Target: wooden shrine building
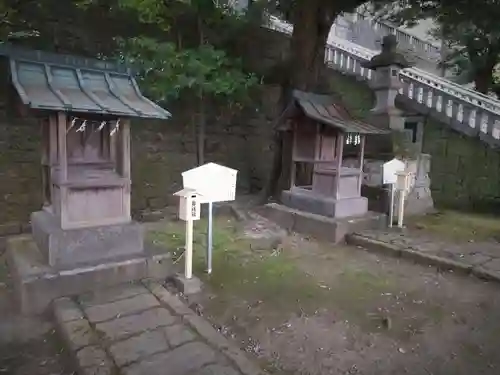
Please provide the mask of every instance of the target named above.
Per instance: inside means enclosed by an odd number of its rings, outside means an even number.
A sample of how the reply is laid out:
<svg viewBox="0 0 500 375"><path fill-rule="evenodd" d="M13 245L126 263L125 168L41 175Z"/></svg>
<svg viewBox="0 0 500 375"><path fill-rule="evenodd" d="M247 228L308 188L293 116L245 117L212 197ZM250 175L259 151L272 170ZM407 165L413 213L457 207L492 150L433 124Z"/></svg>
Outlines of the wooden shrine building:
<svg viewBox="0 0 500 375"><path fill-rule="evenodd" d="M124 66L105 61L15 48L3 45L0 49L0 57L8 66L9 107L38 121L42 135L41 159L43 206L31 215L32 239L34 246L23 245L23 251L12 248L9 252L23 311L39 312L54 298L122 282L150 277L148 265L152 259L145 249L142 226L131 219L131 184L130 127L132 119L169 119L170 113L143 96L130 70Z"/></svg>
<svg viewBox="0 0 500 375"><path fill-rule="evenodd" d="M290 188L282 193L282 203L287 206L299 210L334 218L361 216L368 212L368 199L360 195L363 178L363 163L366 137L375 134L385 134L389 131L355 119L330 96L313 94L296 90L293 93L293 99L286 111L285 121L280 124L280 130L291 131L293 135L292 158L290 168L291 181Z"/></svg>

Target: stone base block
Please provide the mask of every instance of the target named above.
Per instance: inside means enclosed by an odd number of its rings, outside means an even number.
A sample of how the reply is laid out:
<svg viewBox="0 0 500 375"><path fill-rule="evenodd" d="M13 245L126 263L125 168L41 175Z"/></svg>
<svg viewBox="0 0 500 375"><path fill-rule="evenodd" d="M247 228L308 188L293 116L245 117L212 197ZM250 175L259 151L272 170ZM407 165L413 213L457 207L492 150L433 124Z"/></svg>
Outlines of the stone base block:
<svg viewBox="0 0 500 375"><path fill-rule="evenodd" d="M32 232L36 244L50 266L62 268L79 264L94 263L119 256L131 257L144 255L143 242L143 228L139 223L133 222L125 224L68 230L62 230L55 217L46 211L38 211L31 214Z"/></svg>
<svg viewBox="0 0 500 375"><path fill-rule="evenodd" d="M411 191L406 200L405 207L405 215L421 215L428 214L434 212L434 204L432 196L429 188L423 187L416 187Z"/></svg>
<svg viewBox="0 0 500 375"><path fill-rule="evenodd" d="M365 215L368 211L368 200L364 197L358 197L342 199L338 200L313 194L314 193L302 192L297 192L289 190L282 192L281 199L283 204L291 208L315 214L333 218L341 218Z"/></svg>
<svg viewBox="0 0 500 375"><path fill-rule="evenodd" d="M337 243L344 241L346 234L369 229L382 229L386 227L386 215L380 213L368 212L364 216L344 218L331 218L298 210L279 204L271 203L257 209L258 213L281 226L287 230L311 236L321 240Z"/></svg>
<svg viewBox="0 0 500 375"><path fill-rule="evenodd" d="M182 274L177 273L172 279L177 289L181 292L186 295L192 295L197 294L201 292L202 285L201 280L194 276L191 277L191 279L188 279Z"/></svg>
<svg viewBox="0 0 500 375"><path fill-rule="evenodd" d="M18 303L22 314L30 315L43 313L53 300L60 297L75 295L94 290L133 281L144 279L164 280L173 274L173 269L170 255L166 253L155 252L147 247L142 256L117 258L96 264L88 264L62 270L49 266L30 235L9 238L7 245L7 261L13 277L13 284Z"/></svg>

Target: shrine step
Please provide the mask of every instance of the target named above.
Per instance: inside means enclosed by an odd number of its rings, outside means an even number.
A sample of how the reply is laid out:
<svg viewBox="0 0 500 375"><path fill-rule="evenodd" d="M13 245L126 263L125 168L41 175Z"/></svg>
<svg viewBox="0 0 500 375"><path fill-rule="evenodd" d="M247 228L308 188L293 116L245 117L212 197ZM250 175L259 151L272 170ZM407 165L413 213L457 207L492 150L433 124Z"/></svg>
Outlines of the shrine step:
<svg viewBox="0 0 500 375"><path fill-rule="evenodd" d="M337 219L310 213L292 208L276 203L270 203L255 209L256 212L277 224L284 229L313 237L319 240L332 242L336 244L344 241L346 235L357 231L369 229L380 229L385 228L387 219L385 214L368 211L366 215L360 216Z"/></svg>

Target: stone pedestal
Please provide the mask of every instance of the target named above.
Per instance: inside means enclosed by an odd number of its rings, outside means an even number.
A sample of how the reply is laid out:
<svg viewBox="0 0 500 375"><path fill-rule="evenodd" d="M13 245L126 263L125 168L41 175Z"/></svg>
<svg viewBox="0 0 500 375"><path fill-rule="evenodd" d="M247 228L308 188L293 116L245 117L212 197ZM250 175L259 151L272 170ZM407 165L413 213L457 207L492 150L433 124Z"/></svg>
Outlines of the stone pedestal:
<svg viewBox="0 0 500 375"><path fill-rule="evenodd" d="M334 218L303 211L278 204L273 203L257 208L257 212L261 215L274 222L284 229L290 232L296 232L304 235L311 236L319 240L331 242L335 244L340 243L345 240L346 235L352 233L370 229L382 229L387 226L386 215L368 211L364 216L341 218Z"/></svg>
<svg viewBox="0 0 500 375"><path fill-rule="evenodd" d="M12 273L12 282L21 314L31 315L44 313L53 300L65 296L70 296L142 279L153 279L161 281L174 274L170 255L164 251L147 246L140 254L117 257L92 263L79 264L62 268L54 267L48 264L45 254L37 246L32 236L25 235L9 238L7 245L7 259L9 268Z"/></svg>
<svg viewBox="0 0 500 375"><path fill-rule="evenodd" d="M10 239L7 245L7 256L9 267L13 275L13 282L19 305L22 314L42 314L53 300L60 297L78 294L106 287L142 279L151 279L164 280L173 274L170 255L163 249L157 249L144 245L143 227L138 223L134 222L123 224L66 230L62 229L52 214L44 211L32 213L32 236L26 235Z"/></svg>
<svg viewBox="0 0 500 375"><path fill-rule="evenodd" d="M360 196L342 199L336 199L329 197L316 194L304 190L302 191L297 191L287 190L282 192L281 201L285 206L295 209L331 218L342 218L360 216L365 215L368 211L368 202L367 198Z"/></svg>
<svg viewBox="0 0 500 375"><path fill-rule="evenodd" d="M140 224L133 222L123 224L67 230L62 229L53 215L44 211L38 211L31 215L32 232L34 240L44 258L50 266L58 268L65 268L82 264L99 262L120 257L138 256L143 254L143 231Z"/></svg>
<svg viewBox="0 0 500 375"><path fill-rule="evenodd" d="M434 207L430 185L431 181L429 176L431 159L430 161L430 155L424 154L420 154L417 159L407 160L407 170L411 172L415 177L409 193L406 197L405 208L405 215L419 215L429 213L433 211ZM382 179L382 169L385 161L381 160L365 160L364 169L364 187L363 194L369 197L372 204L369 209L373 211L386 213L389 211L390 191L387 187L384 187ZM398 197L396 196L394 208L395 218L397 218Z"/></svg>
<svg viewBox="0 0 500 375"><path fill-rule="evenodd" d="M417 215L429 213L435 210L430 187L430 179L429 175L430 169L430 155L426 154L422 154L415 160L411 160L407 162L408 166L407 169L414 174L415 178L412 188L406 199L405 214L410 215Z"/></svg>

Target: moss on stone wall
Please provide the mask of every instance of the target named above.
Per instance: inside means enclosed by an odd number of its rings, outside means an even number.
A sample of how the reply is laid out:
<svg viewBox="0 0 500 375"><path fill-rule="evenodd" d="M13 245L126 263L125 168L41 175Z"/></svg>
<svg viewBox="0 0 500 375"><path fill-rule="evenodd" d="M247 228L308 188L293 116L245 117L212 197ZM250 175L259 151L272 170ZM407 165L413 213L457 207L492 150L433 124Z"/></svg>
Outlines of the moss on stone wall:
<svg viewBox="0 0 500 375"><path fill-rule="evenodd" d="M424 138L423 151L431 155L431 187L434 201L437 207L488 212L498 212L500 208L500 151L491 148L479 140L463 135L436 121L429 119L424 126ZM340 95L346 106L353 114L366 119L373 104L373 93L365 83L333 71L330 75L332 90Z"/></svg>
<svg viewBox="0 0 500 375"><path fill-rule="evenodd" d="M431 187L434 200L438 206L468 210L497 212L500 207L500 153L479 140L461 134L435 121L429 120L424 126L424 151L432 156L431 163Z"/></svg>
<svg viewBox="0 0 500 375"><path fill-rule="evenodd" d="M196 166L196 152L195 133L192 123L193 113L191 107L171 108L173 115L172 119L167 121L136 121L132 123L132 208L134 212L146 209L158 209L176 201L171 195L182 186L181 172ZM276 87L264 87L260 102L255 102L243 111L228 118L212 118L207 122L206 141L206 162L214 161L238 170L238 190L243 193L255 191L263 185L269 170L271 156L272 122L273 114L269 114L269 110L277 107L278 91ZM0 225L7 223L27 223L31 212L41 209L40 131L37 122L21 125L0 115Z"/></svg>
<svg viewBox="0 0 500 375"><path fill-rule="evenodd" d="M0 224L11 222L28 222L30 213L35 210L41 208L41 195L40 140L40 135L36 126L10 126L0 122Z"/></svg>
<svg viewBox="0 0 500 375"><path fill-rule="evenodd" d="M172 120L164 121L136 122L132 129L132 170L133 174L132 201L132 208L136 210L161 208L175 201L171 195L182 187L181 172L196 166L196 142L195 130L192 124L192 111L188 108L173 110ZM261 188L267 176L271 154L272 126L271 117L266 110L266 106L277 106L276 87L265 87L262 99L266 98L266 105L256 101L252 106L237 114L230 119L213 118L208 121L206 135L206 162L216 162L238 170L238 190L244 193L253 192Z"/></svg>

